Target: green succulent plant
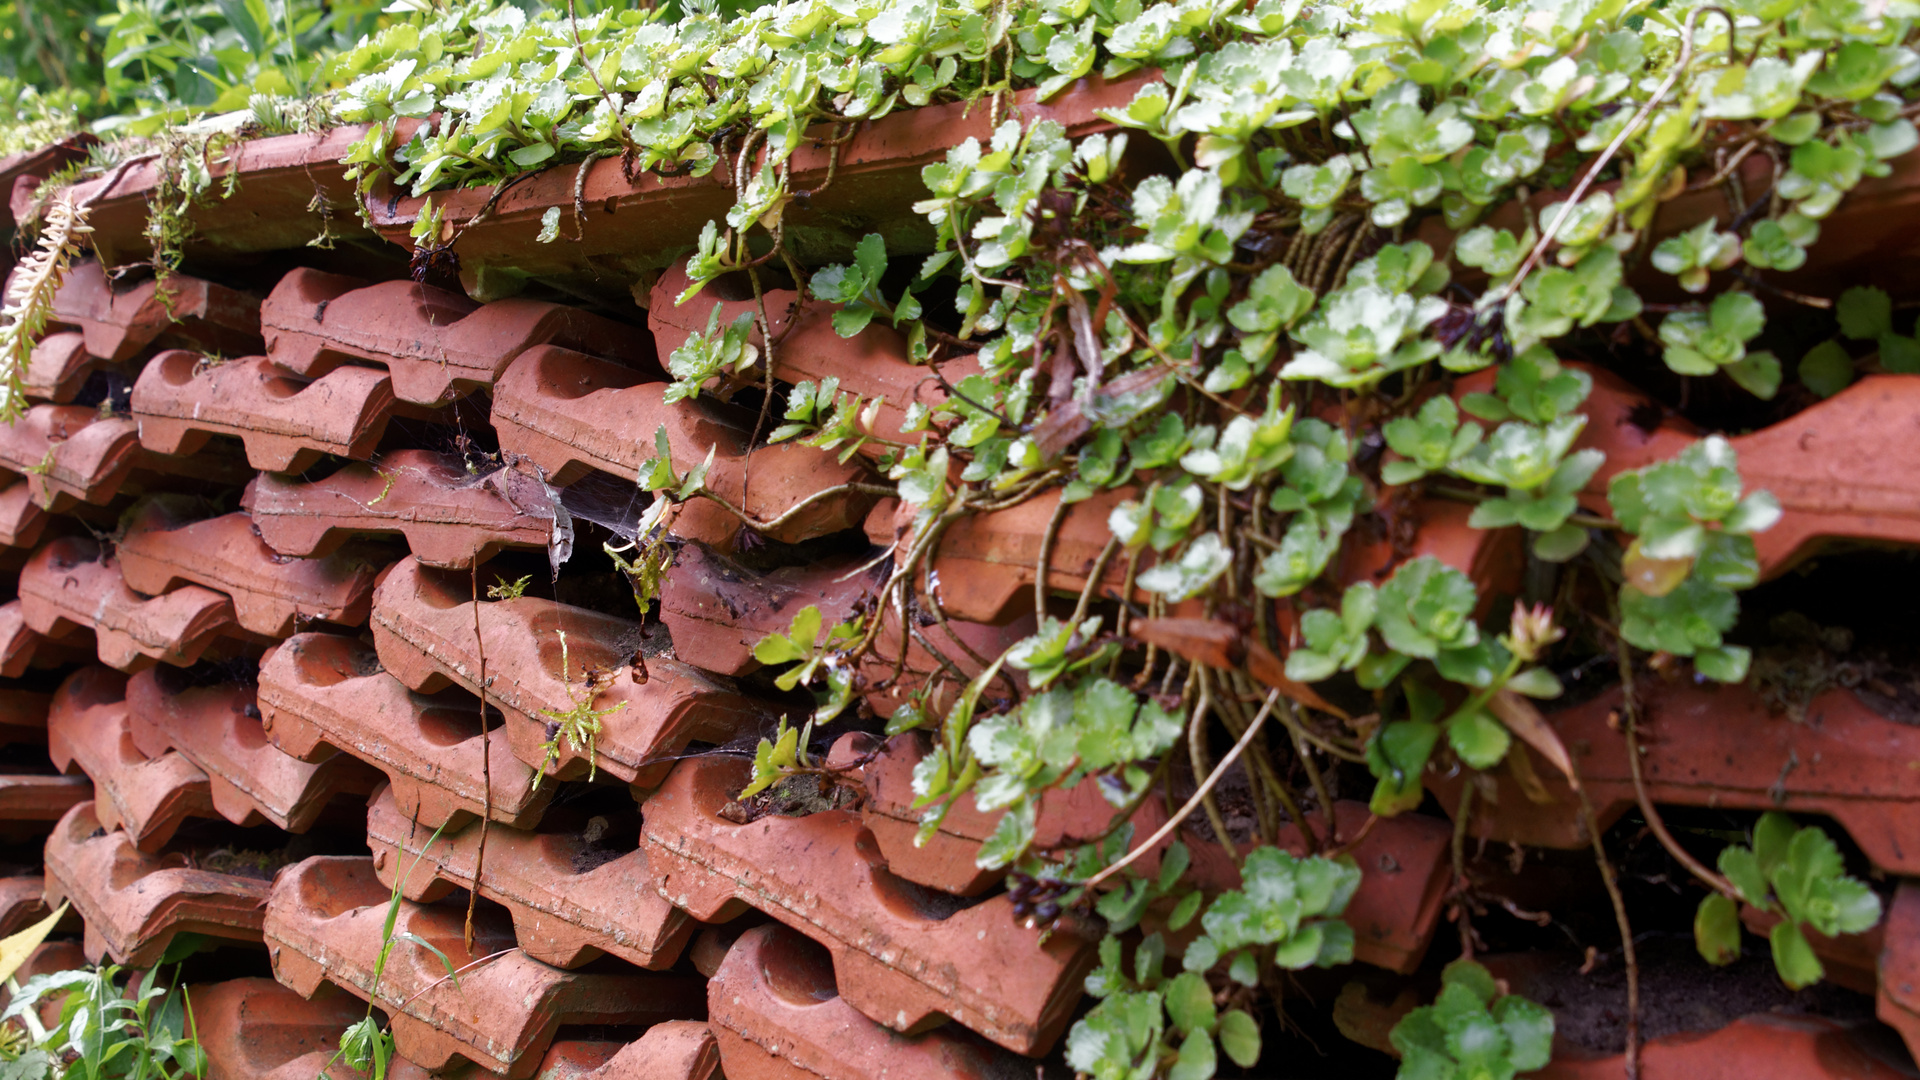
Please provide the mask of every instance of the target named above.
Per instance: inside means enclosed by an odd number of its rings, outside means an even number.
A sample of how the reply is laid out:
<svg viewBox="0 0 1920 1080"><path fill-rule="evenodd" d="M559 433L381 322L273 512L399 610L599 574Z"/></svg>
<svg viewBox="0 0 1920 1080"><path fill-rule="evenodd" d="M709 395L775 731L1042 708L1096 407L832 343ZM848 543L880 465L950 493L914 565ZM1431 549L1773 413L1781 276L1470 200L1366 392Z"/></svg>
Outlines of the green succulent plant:
<svg viewBox="0 0 1920 1080"><path fill-rule="evenodd" d="M1768 935L1778 975L1790 988L1801 989L1824 978L1824 968L1806 936L1810 929L1828 937L1865 932L1880 921L1882 901L1866 884L1846 874L1844 862L1835 843L1817 826L1798 827L1786 814L1769 811L1755 825L1751 846L1730 845L1718 857L1718 867L1737 896L1715 891L1702 902L1695 917L1695 938L1702 956L1714 964L1729 964L1741 954L1741 923L1736 898L1777 919Z"/></svg>
<svg viewBox="0 0 1920 1080"><path fill-rule="evenodd" d="M1486 967L1465 958L1450 963L1442 973L1442 988L1436 1002L1410 1011L1390 1032L1391 1043L1401 1056L1399 1080L1505 1080L1548 1065L1555 1026L1551 1012L1522 996L1504 992Z"/></svg>

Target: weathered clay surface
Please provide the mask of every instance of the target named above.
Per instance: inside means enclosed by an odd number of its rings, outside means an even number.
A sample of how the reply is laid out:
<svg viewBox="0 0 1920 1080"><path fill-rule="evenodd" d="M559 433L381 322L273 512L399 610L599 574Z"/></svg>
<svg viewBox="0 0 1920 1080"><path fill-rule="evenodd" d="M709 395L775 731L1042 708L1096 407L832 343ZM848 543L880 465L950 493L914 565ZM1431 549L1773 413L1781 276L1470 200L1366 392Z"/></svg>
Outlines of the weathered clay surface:
<svg viewBox="0 0 1920 1080"><path fill-rule="evenodd" d="M109 829L124 829L140 850L154 852L164 846L187 817L215 817L208 776L183 755L169 751L150 758L134 743L125 675L99 667L88 667L69 677L54 695L48 721L49 753L55 766L68 773L79 770L93 780L97 818Z"/></svg>
<svg viewBox="0 0 1920 1080"><path fill-rule="evenodd" d="M1849 1025L1817 1017L1769 1014L1746 1016L1714 1032L1672 1035L1646 1043L1641 1049L1640 1075L1648 1080L1891 1080L1910 1075L1875 1052L1863 1025ZM1625 1055L1582 1059L1561 1055L1543 1069L1529 1074L1537 1080L1612 1080L1625 1075Z"/></svg>
<svg viewBox="0 0 1920 1080"><path fill-rule="evenodd" d="M272 360L298 373L315 376L354 358L384 363L392 374L394 394L404 401L436 405L471 389L491 387L514 357L536 345L551 344L650 370L657 369L649 335L573 307L515 297L481 305L459 294L407 281L372 283L302 267L284 276L260 310Z"/></svg>
<svg viewBox="0 0 1920 1080"><path fill-rule="evenodd" d="M29 499L41 509L89 516L88 506L105 508L117 495L155 482L224 485L242 483L253 475L239 456L212 452L178 458L152 453L139 447L136 421L123 416L104 417L99 409L87 406L42 404L33 406L12 425L0 425L0 468L27 477Z"/></svg>
<svg viewBox="0 0 1920 1080"><path fill-rule="evenodd" d="M238 631L231 601L225 595L191 584L157 597L145 597L128 587L115 560L100 561L100 546L90 538L68 537L46 543L21 572L19 589L25 625L47 638L68 638L76 627L93 630L100 661L122 670L135 671L159 661L186 667L201 659L223 634Z"/></svg>
<svg viewBox="0 0 1920 1080"><path fill-rule="evenodd" d="M37 772L15 772L12 767L0 764L0 833L12 835L15 826L38 824L43 831L45 824L56 821L73 806L94 797L92 784L85 775L47 775Z"/></svg>
<svg viewBox="0 0 1920 1080"><path fill-rule="evenodd" d="M1642 686L1640 737L1644 782L1655 803L1831 815L1878 867L1900 875L1920 875L1920 797L1909 762L1920 758L1920 730L1878 716L1850 691L1834 690L1812 700L1804 724L1769 712L1762 698L1745 687ZM1585 704L1547 714L1547 719L1573 754L1601 828L1607 827L1636 803L1623 737L1608 722L1621 704L1617 688ZM1497 773L1497 801L1477 800L1472 832L1491 840L1560 848L1586 847L1578 803L1554 767L1533 754L1533 767L1554 802L1531 803L1509 771ZM1460 781L1428 773L1427 782L1446 807L1457 805Z"/></svg>
<svg viewBox="0 0 1920 1080"><path fill-rule="evenodd" d="M794 511L767 535L791 543L857 526L873 502L870 496L849 492L796 507L818 491L864 479L867 471L857 464L840 465L832 454L788 442L754 448L749 486L747 443L756 417L751 413L707 399L669 403L662 397L669 386L637 371L560 348L543 345L520 355L501 377L495 388L492 417L502 450L531 459L557 485L570 484L593 469L625 477L636 475L641 463L657 457L654 432L665 427L676 474L698 467L715 451L705 488L761 523L771 523ZM676 534L715 543L731 538L741 527L737 518L707 500L696 500L673 523Z"/></svg>
<svg viewBox="0 0 1920 1080"><path fill-rule="evenodd" d="M1920 437L1911 420L1920 405L1920 379L1909 375L1873 375L1771 427L1731 438L1745 490L1770 490L1779 501L1784 515L1775 525L1753 537L1763 577L1772 577L1812 554L1828 537L1920 544L1920 505L1912 478L1905 471L1861 468L1862 461L1903 460L1920 451ZM1674 457L1701 433L1679 417L1665 415L1651 430L1637 426L1636 417L1662 415L1643 395L1611 372L1589 367L1595 387L1583 410L1591 418L1577 446L1603 449L1608 458L1582 495L1582 502L1601 513L1609 512L1604 492L1612 475Z"/></svg>
<svg viewBox="0 0 1920 1080"><path fill-rule="evenodd" d="M383 781L378 771L344 755L314 765L290 756L267 740L252 688L232 684L175 688L170 673L151 669L130 678L125 691L134 746L151 760L175 749L208 777L213 808L234 823L254 823L263 819L288 832L306 832L336 795L367 796Z"/></svg>
<svg viewBox="0 0 1920 1080"><path fill-rule="evenodd" d="M208 365L204 356L188 350L167 350L148 362L133 387L131 403L143 447L160 454L190 455L202 449L214 434L240 438L252 467L273 472L302 472L329 454L358 459L369 457L385 430L395 401L387 374L367 367L341 367L314 380L299 377L260 355Z"/></svg>
<svg viewBox="0 0 1920 1080"><path fill-rule="evenodd" d="M536 825L558 785L535 786L535 770L514 757L506 728L497 719L490 721L484 752L476 699L451 691L436 697L415 693L381 669L373 649L350 637L304 632L271 649L260 664L258 698L264 731L281 750L302 761L328 762L341 750L383 772L390 782L389 792L405 817L432 830L444 824L457 828L490 810L493 821L516 828Z"/></svg>
<svg viewBox="0 0 1920 1080"><path fill-rule="evenodd" d="M1468 575L1478 587L1481 603L1477 614L1486 619L1497 599L1515 596L1522 588L1526 559L1524 531L1516 527L1500 529L1473 529L1467 524L1474 508L1471 504L1440 499L1425 499L1391 519L1404 536L1384 535L1368 543L1348 544L1339 569L1340 581L1349 584L1361 581L1384 583L1403 562L1427 555Z"/></svg>
<svg viewBox="0 0 1920 1080"><path fill-rule="evenodd" d="M708 986L709 1026L718 1042L723 1067L729 1080L882 1080L899 1077L950 1077L956 1080L1007 1080L1032 1074L1033 1064L949 1027L907 1037L869 1019L837 995L831 958L812 942L784 927L769 925L750 929L732 946Z"/></svg>
<svg viewBox="0 0 1920 1080"><path fill-rule="evenodd" d="M1898 885L1883 922L1885 943L1879 959L1878 974L1877 1017L1900 1032L1910 1052L1920 1057L1920 885L1908 880Z"/></svg>
<svg viewBox="0 0 1920 1080"><path fill-rule="evenodd" d="M551 1075L557 1080L711 1080L719 1076L720 1059L715 1040L706 1022L677 1020L654 1024L641 1038L618 1049L603 1063L589 1071L574 1073L565 1071L568 1066L553 1061L553 1052L543 1064L543 1075ZM556 1044L556 1050L580 1044Z"/></svg>
<svg viewBox="0 0 1920 1080"><path fill-rule="evenodd" d="M313 559L289 558L275 553L253 530L250 516L243 511L198 521L184 517L176 505L158 499L145 501L126 518L127 531L117 550L118 564L129 588L157 596L189 583L215 589L231 598L235 621L245 630L273 637L287 636L301 620L316 619L352 626L364 624L369 614L374 581L381 567L379 549L356 549Z"/></svg>
<svg viewBox="0 0 1920 1080"><path fill-rule="evenodd" d="M238 172L232 191L218 198L192 199L182 211L192 227L183 248L190 259L226 262L242 273L253 271L259 260L243 256L270 251L299 250L324 233L340 239L370 239L353 210L357 191L341 159L366 133L367 125L347 125L319 131L234 141L208 163L209 175L224 188L230 175ZM91 201L88 221L95 231L90 238L108 265L145 261L150 256L149 204L166 181L164 163L157 159L135 160L100 177L75 184L74 198ZM409 139L418 121L402 119L395 123L394 139Z"/></svg>
<svg viewBox="0 0 1920 1080"><path fill-rule="evenodd" d="M321 997L309 1001L269 978L243 978L189 988L197 1037L208 1061L205 1080L315 1080L334 1057L342 1031L366 1015L364 1006L346 994Z"/></svg>
<svg viewBox="0 0 1920 1080"><path fill-rule="evenodd" d="M433 954L409 943L393 951L376 986L374 974L391 892L375 876L371 858L313 857L285 871L276 882L265 911L265 931L277 979L310 998L326 980L388 1011L398 1051L414 1063L438 1072L459 1056L516 1080L532 1075L561 1024L641 1026L698 1015L698 980L666 975L631 976L568 973L532 959L515 946L511 923L494 908L475 914L473 950L462 944L464 906L438 907L402 901L394 930L430 941L457 968L504 949L506 954L465 971L456 987Z"/></svg>
<svg viewBox="0 0 1920 1080"><path fill-rule="evenodd" d="M930 563L931 590L950 618L983 623L1004 623L1033 608L1035 569L1048 526L1058 507L1058 492L1049 492L1010 509L961 517L944 532ZM1057 591L1079 593L1112 534L1107 522L1114 506L1139 492L1124 489L1101 493L1071 505L1056 529L1050 554L1048 588ZM865 523L870 540L882 546L909 541L916 507L881 503ZM1125 583L1125 555L1117 552L1105 568L1098 592L1102 598L1118 598ZM925 591L927 578L915 583Z"/></svg>
<svg viewBox="0 0 1920 1080"><path fill-rule="evenodd" d="M97 261L88 261L71 267L53 303L52 320L80 328L89 354L114 363L129 360L162 336L200 346L206 351L234 355L259 350L259 302L246 294L180 273L169 275L163 296L155 280L150 278L123 289L112 286Z"/></svg>
<svg viewBox="0 0 1920 1080"><path fill-rule="evenodd" d="M607 952L645 969L662 970L675 963L695 927L688 915L654 893L648 854L644 847L606 861L575 831L534 832L500 828L488 832L479 894L504 905L512 915L518 943L531 957L562 968L575 968ZM451 887L473 888L481 830L471 825L428 846L432 833L423 825L416 826L388 792L374 799L367 818L368 841L381 882L391 887L397 876L405 875L404 893L412 900L433 900L445 895Z"/></svg>
<svg viewBox="0 0 1920 1080"><path fill-rule="evenodd" d="M594 758L597 768L629 782L651 787L666 772L674 756L691 741L724 742L772 723L766 706L741 696L687 663L656 657L635 665L645 635L638 623L536 597L480 602L477 617L466 576L427 570L410 557L391 568L374 594L373 633L381 664L408 687L429 693L452 683L478 693L482 641L488 673L487 701L502 708L516 757L532 766L544 765L548 723L586 704L601 714ZM585 750L564 739L552 772L564 779L585 778L591 765Z"/></svg>
<svg viewBox="0 0 1920 1080"><path fill-rule="evenodd" d="M72 401L79 393L91 373L103 363L86 350L84 334L76 331L60 331L45 335L34 346L27 370L21 376L23 393L30 399L64 404Z"/></svg>
<svg viewBox="0 0 1920 1080"><path fill-rule="evenodd" d="M0 427L0 466L27 477L33 501L45 510L64 511L77 501L105 505L118 491L139 458L137 427L132 420L121 418L102 419L98 408L44 404L31 407L15 424Z"/></svg>
<svg viewBox="0 0 1920 1080"><path fill-rule="evenodd" d="M67 813L49 836L45 852L48 900L54 904L69 898L85 920L87 956L98 963L103 954L122 964L149 966L157 961L178 933L194 933L238 942L259 943L269 884L257 879L192 868L182 856L143 853L123 830L104 831L91 803L81 803Z"/></svg>
<svg viewBox="0 0 1920 1080"><path fill-rule="evenodd" d="M1044 1053L1063 1030L1094 960L1093 942L1062 925L1045 941L1013 915L1011 898L1005 894L958 912L888 871L872 836L852 810L829 810L798 818L768 816L740 825L719 814L744 783L749 763L737 759L695 758L683 761L646 804L643 831L660 893L704 921L725 920L745 903L820 941L833 955L841 996L862 1013L900 1032L919 1032L945 1015L1016 1053Z"/></svg>
<svg viewBox="0 0 1920 1080"><path fill-rule="evenodd" d="M980 895L1004 878L1004 871L986 871L973 865L980 844L995 830L1002 811L982 812L970 793L956 801L935 833L924 846L914 843L921 811L913 806L912 773L928 749L922 733L903 733L883 742L873 735L855 732L843 736L834 744L829 761L842 768L856 768L867 793L861 815L892 872L917 883L961 896ZM1105 834L1116 812L1092 780L1074 787L1049 789L1043 796L1035 827L1035 847L1040 850L1075 846ZM1165 821L1164 807L1150 799L1133 818L1136 836L1143 840ZM1143 874L1156 874L1159 857L1173 837L1136 862Z"/></svg>
<svg viewBox="0 0 1920 1080"><path fill-rule="evenodd" d="M663 580L660 595L660 619L669 629L678 655L696 659L702 668L728 675L746 675L762 666L753 656L753 647L771 631L785 631L797 611L811 604L819 609L826 627L847 619L858 599L879 585L873 574L848 574L868 560L839 559L760 574L736 563L704 544L691 542L679 547Z"/></svg>
<svg viewBox="0 0 1920 1080"><path fill-rule="evenodd" d="M25 672L32 662L44 638L27 627L19 599L0 605L0 675L10 678L16 678ZM93 655L90 647L85 655Z"/></svg>
<svg viewBox="0 0 1920 1080"><path fill-rule="evenodd" d="M266 544L282 555L309 557L329 555L355 534L403 534L412 553L426 565L465 570L477 556L482 562L507 547L542 548L552 536L553 516L546 488L535 478L515 469L498 470L476 484L459 456L401 449L386 455L375 465L349 464L322 480L308 482L264 473L250 486L243 502ZM0 507L4 506L5 492L0 490Z"/></svg>
<svg viewBox="0 0 1920 1080"><path fill-rule="evenodd" d="M1376 821L1369 829L1365 804L1340 801L1334 815L1341 839L1359 838L1351 853L1366 873L1344 916L1356 932L1355 959L1394 971L1410 971L1419 965L1437 924L1450 874L1448 851L1450 829L1445 822L1413 813ZM853 732L836 741L829 760L838 767L856 767L868 794L860 812L891 872L919 884L962 896L979 895L1001 880L1005 871L983 871L974 864L981 844L991 835L1003 811L981 812L972 795L962 796L924 847L914 843L921 812L913 807L912 772L926 750L920 736L908 732L880 745L872 736ZM1053 789L1044 794L1035 827L1035 846L1042 850L1072 847L1106 834L1116 812L1091 780L1070 789ZM1217 845L1182 829L1178 835L1192 856L1189 880L1213 893L1240 887L1238 871ZM1166 823L1166 807L1150 799L1131 818L1138 843ZM1141 873L1152 876L1170 839L1135 862ZM1297 854L1305 852L1304 838L1290 825L1277 842ZM1316 835L1325 839L1325 819L1310 814Z"/></svg>
<svg viewBox="0 0 1920 1080"><path fill-rule="evenodd" d="M0 196L18 192L30 200L45 178L69 164L86 158L89 147L100 141L89 132L80 132L62 138L46 146L0 157ZM0 227L13 228L22 213L27 212L28 204L23 204L16 210L14 200L9 199L0 208Z"/></svg>
<svg viewBox="0 0 1920 1080"><path fill-rule="evenodd" d="M917 619L903 647L899 612L891 609L881 612L876 649L860 659L859 670L869 682L864 701L877 715L888 716L917 696L927 710L938 715L953 705L970 681L1019 641L1036 633L1036 620L1031 612L1022 613L1003 625L982 624L950 617L944 625L919 626ZM1004 693L1009 680L1016 686L1025 686L1024 673L1008 672L1008 680L995 681L996 690ZM931 642L963 678L956 678L924 645ZM929 680L937 684L921 696ZM904 664L895 665L904 653Z"/></svg>
<svg viewBox="0 0 1920 1080"><path fill-rule="evenodd" d="M91 660L95 655L93 636L87 629L73 628L61 640L50 639L36 632L27 625L21 600L15 599L0 606L0 676L15 678L25 673L29 667L58 667L66 664Z"/></svg>
<svg viewBox="0 0 1920 1080"><path fill-rule="evenodd" d="M708 1025L699 1021L673 1020L654 1024L638 1039L630 1043L567 1040L552 1042L534 1074L541 1080L715 1080L719 1075L720 1057ZM390 1080L484 1080L498 1075L474 1066L458 1067L432 1073L403 1058L394 1060ZM311 1080L307 1077L289 1077L284 1080ZM357 1075L336 1080L360 1080Z"/></svg>
<svg viewBox="0 0 1920 1080"><path fill-rule="evenodd" d="M46 512L32 500L33 486L26 477L11 473L0 473L0 481L5 484L0 489L0 546L30 548L38 544L48 520Z"/></svg>
<svg viewBox="0 0 1920 1080"><path fill-rule="evenodd" d="M0 878L0 940L44 918L51 912L43 900L44 884L43 875Z"/></svg>

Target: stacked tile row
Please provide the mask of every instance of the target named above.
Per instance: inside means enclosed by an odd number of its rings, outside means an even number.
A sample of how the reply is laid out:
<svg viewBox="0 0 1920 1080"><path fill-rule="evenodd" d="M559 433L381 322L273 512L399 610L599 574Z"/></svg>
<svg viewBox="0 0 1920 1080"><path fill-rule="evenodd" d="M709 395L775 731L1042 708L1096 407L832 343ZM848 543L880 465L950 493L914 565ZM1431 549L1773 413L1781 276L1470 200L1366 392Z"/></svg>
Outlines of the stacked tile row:
<svg viewBox="0 0 1920 1080"><path fill-rule="evenodd" d="M0 566L16 585L0 619L0 739L46 748L0 766L0 833L44 842L44 878L0 878L0 933L71 900L87 958L150 966L186 935L263 951L278 982L236 979L206 989L210 1055L233 1075L312 1076L363 1000L387 1014L406 1068L433 1075L711 1077L1007 1076L1054 1049L1080 1002L1096 938L1074 923L1030 927L973 857L996 820L965 801L919 846L909 779L926 746L916 737L843 736L831 757L865 788L860 805L743 819L734 802L748 767L735 748L773 728L784 704L752 689L753 645L808 603L843 619L872 587L871 556L840 556L770 571L749 569L750 529L717 502L690 503L667 523L676 551L654 622L534 596L475 597L482 565L508 551L553 549L570 536L566 489L636 474L665 430L676 472L712 459L707 488L788 545L856 530L883 549L906 521L899 506L858 490L862 465L784 443L748 452L755 414L710 398L670 402L660 359L740 301L674 305L685 273L670 269L654 287L645 331L566 305L514 298L484 304L429 286L294 269L262 298L183 275L123 289L91 262L71 273L26 379L28 414L0 435ZM1652 707L1665 721L1642 766L1659 802L1826 813L1889 875L1920 878L1913 728L1886 720L1840 689L1819 700L1820 725L1788 725L1743 691L1676 688ZM1920 541L1911 487L1864 488L1844 463L1875 416L1920 405L1910 381L1881 376L1739 444L1746 473L1780 496L1787 515L1760 552L1772 572L1820 537ZM953 634L987 657L1031 632L1035 556L1051 542L1050 588L1080 590L1095 571L1116 492L1059 510L1047 498L952 527L933 564ZM1363 805L1332 808L1367 875L1349 911L1360 962L1410 972L1431 940L1450 878L1448 822L1412 814L1363 828ZM880 324L842 340L822 306L774 291L779 380L823 379L889 403L877 424L898 430L906 403L943 400L897 334ZM1901 885L1878 962L1881 1014L1920 1043L1920 887ZM1589 747L1580 767L1603 823L1625 812L1634 791L1602 697L1548 717L1567 745ZM1516 789L1482 801L1469 831L1486 839L1565 849L1586 844L1570 793L1543 805ZM1599 377L1586 439L1608 451L1610 471L1669 456L1696 434L1670 422L1650 431L1613 421L1640 404L1630 388ZM1437 510L1414 545L1480 576L1502 569L1501 541ZM207 849L223 826L313 837L328 853L265 868ZM1043 848L1105 833L1111 809L1091 786L1049 799L1036 829ZM898 625L882 625L905 667L869 704L883 713L939 671ZM498 463L419 448L408 433L481 425L499 442ZM1194 878L1215 891L1239 881L1218 845L1194 842ZM396 931L429 943L464 973L456 983L429 949L402 946L375 978L396 891ZM601 723L591 749L553 738L556 721L585 709ZM632 1033L625 1042L563 1038L584 1025ZM1136 837L1165 822L1152 800L1135 815ZM1435 796L1451 811L1460 788L1436 777ZM1118 567L1104 571L1103 596L1126 587ZM485 899L467 936L465 893ZM283 1024L271 1037L248 1028L264 1014Z"/></svg>

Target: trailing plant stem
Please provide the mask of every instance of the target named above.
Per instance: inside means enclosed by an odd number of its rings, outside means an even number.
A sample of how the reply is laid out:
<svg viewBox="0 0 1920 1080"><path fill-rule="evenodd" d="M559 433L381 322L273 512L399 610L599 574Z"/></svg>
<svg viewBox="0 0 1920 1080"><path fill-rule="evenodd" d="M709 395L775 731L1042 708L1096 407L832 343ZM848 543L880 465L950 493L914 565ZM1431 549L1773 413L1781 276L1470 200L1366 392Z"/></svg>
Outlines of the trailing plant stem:
<svg viewBox="0 0 1920 1080"><path fill-rule="evenodd" d="M1622 691L1621 724L1637 803L1650 830L1668 853L1706 886L1738 902L1740 896L1728 879L1703 864L1681 845L1668 829L1647 791L1642 773L1641 753L1637 737L1637 704L1632 665L1625 641L1616 637Z"/></svg>
<svg viewBox="0 0 1920 1080"><path fill-rule="evenodd" d="M1635 942L1630 921L1614 867L1605 851L1603 835L1584 784L1579 782L1577 765L1570 765L1575 773L1573 789L1580 802L1582 818L1602 879L1615 913L1627 978L1628 1011L1625 1054L1625 1073L1628 1080L1639 1080L1640 1032L1640 985Z"/></svg>
<svg viewBox="0 0 1920 1080"><path fill-rule="evenodd" d="M1270 692L1261 709L1236 743L1208 775L1193 796L1144 842L1085 882L1084 887L1090 891L1153 849L1192 815L1210 795L1212 790L1257 734L1274 708L1279 692L1275 690ZM1222 831L1221 835L1230 845L1230 840ZM1233 853L1238 865L1237 848ZM1203 713L1196 709L1196 718ZM1216 825L1215 829L1223 829L1223 825Z"/></svg>
<svg viewBox="0 0 1920 1080"><path fill-rule="evenodd" d="M464 946L470 953L473 946L473 917L484 874L484 862L491 817L490 740L488 736L486 659L480 621L480 595L477 576L481 553L476 546L470 565L472 578L473 612L476 652L478 659L478 676L476 688L479 700L479 715L482 751L483 805L477 848L473 887L470 892L464 925Z"/></svg>

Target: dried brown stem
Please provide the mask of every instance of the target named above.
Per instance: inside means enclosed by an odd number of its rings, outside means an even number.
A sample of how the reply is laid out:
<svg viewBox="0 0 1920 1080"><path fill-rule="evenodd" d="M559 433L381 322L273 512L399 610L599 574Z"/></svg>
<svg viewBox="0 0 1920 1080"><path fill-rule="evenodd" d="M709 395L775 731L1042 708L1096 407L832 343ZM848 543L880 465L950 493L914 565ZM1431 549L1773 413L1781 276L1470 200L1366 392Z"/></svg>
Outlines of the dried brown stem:
<svg viewBox="0 0 1920 1080"><path fill-rule="evenodd" d="M1605 851L1604 840L1584 784L1578 782L1578 768L1574 765L1574 791L1580 800L1582 817L1605 887L1614 910L1622 944L1622 952L1627 975L1628 1010L1625 1057L1625 1073L1627 1080L1639 1080L1640 1034L1640 998L1639 971L1633 934L1623 895L1620 889L1615 870Z"/></svg>
<svg viewBox="0 0 1920 1080"><path fill-rule="evenodd" d="M1034 588L1036 611L1036 620L1043 623L1047 616L1046 606L1050 565L1053 545L1060 527L1071 505L1063 495L1056 506L1041 537L1041 543L1036 562L1036 577Z"/></svg>
<svg viewBox="0 0 1920 1080"><path fill-rule="evenodd" d="M482 750L483 782L483 810L477 847L473 886L470 892L465 917L463 938L466 949L471 952L473 945L473 920L484 871L484 861L491 818L490 743L488 736L486 661L480 623L480 594L478 588L478 567L480 563L480 552L476 546L470 563L476 651L478 659L478 678L479 714Z"/></svg>
<svg viewBox="0 0 1920 1080"><path fill-rule="evenodd" d="M1711 888L1738 901L1739 895L1727 878L1707 867L1686 850L1669 831L1651 798L1643 780L1640 749L1637 737L1638 711L1631 660L1624 639L1616 637L1619 667L1622 681L1621 721L1637 803L1650 830L1668 853L1698 879Z"/></svg>

